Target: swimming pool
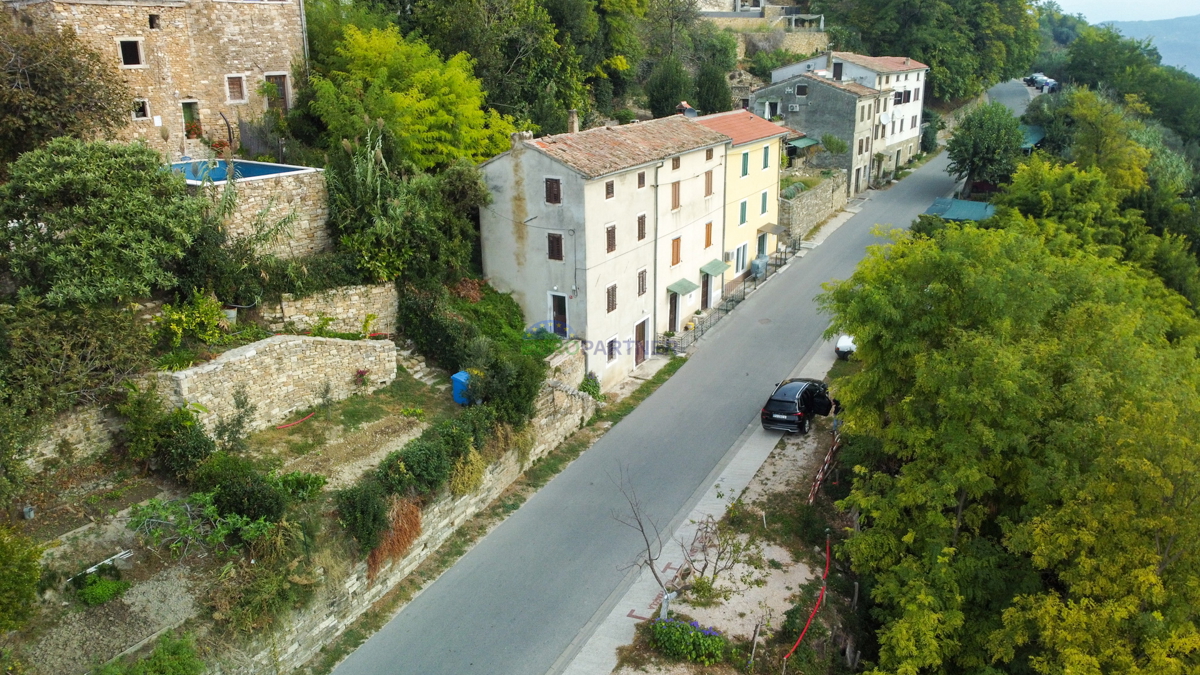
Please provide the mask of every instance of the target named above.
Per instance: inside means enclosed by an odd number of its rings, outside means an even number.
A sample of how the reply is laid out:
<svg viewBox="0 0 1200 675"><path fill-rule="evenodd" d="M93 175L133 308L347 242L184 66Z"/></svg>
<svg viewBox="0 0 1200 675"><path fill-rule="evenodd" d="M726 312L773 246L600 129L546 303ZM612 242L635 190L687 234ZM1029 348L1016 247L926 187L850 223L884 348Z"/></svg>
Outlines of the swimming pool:
<svg viewBox="0 0 1200 675"><path fill-rule="evenodd" d="M175 162L170 165L172 170L182 174L189 184L199 184L207 179L219 184L228 179L229 169L227 160L194 160L183 162ZM243 160L234 160L233 165L234 180L272 177L292 174L313 172L318 170L307 167Z"/></svg>

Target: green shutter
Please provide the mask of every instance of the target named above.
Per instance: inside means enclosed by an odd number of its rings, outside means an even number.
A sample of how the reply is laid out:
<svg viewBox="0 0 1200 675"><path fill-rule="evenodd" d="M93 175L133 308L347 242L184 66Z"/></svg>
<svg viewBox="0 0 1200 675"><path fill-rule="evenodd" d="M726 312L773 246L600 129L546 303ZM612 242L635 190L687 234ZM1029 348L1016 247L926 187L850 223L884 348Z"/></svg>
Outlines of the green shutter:
<svg viewBox="0 0 1200 675"><path fill-rule="evenodd" d="M765 146L763 149L763 164L762 168L765 169L769 168L769 146Z"/></svg>
<svg viewBox="0 0 1200 675"><path fill-rule="evenodd" d="M747 202L743 200L740 204L740 217L739 224L745 224L747 221Z"/></svg>
<svg viewBox="0 0 1200 675"><path fill-rule="evenodd" d="M749 152L742 152L742 167L741 176L748 176L749 164Z"/></svg>
<svg viewBox="0 0 1200 675"><path fill-rule="evenodd" d="M761 213L766 215L768 208L768 193L764 191L761 195Z"/></svg>

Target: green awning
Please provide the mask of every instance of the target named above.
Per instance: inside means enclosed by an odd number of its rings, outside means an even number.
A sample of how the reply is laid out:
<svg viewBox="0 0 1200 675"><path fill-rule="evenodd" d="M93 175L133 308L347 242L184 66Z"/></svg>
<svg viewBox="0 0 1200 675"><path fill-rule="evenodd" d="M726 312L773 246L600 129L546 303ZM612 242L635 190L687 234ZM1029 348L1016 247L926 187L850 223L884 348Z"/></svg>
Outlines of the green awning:
<svg viewBox="0 0 1200 675"><path fill-rule="evenodd" d="M701 287L697 284L685 279L681 279L667 286L668 291L681 295L685 295L694 291Z"/></svg>
<svg viewBox="0 0 1200 675"><path fill-rule="evenodd" d="M820 141L812 138L805 137L789 141L788 140L787 144L798 149L802 149L808 147L819 144Z"/></svg>
<svg viewBox="0 0 1200 675"><path fill-rule="evenodd" d="M732 266L718 259L714 259L700 268L700 271L711 276L718 276L731 267Z"/></svg>
<svg viewBox="0 0 1200 675"><path fill-rule="evenodd" d="M1045 138L1046 134L1043 127L1034 125L1019 125L1023 135L1022 149L1031 150Z"/></svg>
<svg viewBox="0 0 1200 675"><path fill-rule="evenodd" d="M984 220L995 214L995 208L992 204L947 198L935 198L933 205L926 210L925 214L938 216L948 221L977 221Z"/></svg>
<svg viewBox="0 0 1200 675"><path fill-rule="evenodd" d="M778 237L782 237L788 235L789 231L787 227L774 223L769 223L758 228L757 233L760 234L770 234Z"/></svg>

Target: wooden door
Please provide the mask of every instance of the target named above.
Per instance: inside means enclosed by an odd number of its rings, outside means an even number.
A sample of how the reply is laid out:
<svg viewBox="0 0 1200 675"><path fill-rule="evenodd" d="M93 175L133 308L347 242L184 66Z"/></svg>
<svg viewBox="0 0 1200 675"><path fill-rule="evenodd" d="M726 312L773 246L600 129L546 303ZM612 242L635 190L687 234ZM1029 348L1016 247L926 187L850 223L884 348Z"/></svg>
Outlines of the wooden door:
<svg viewBox="0 0 1200 675"><path fill-rule="evenodd" d="M673 332L678 332L678 311L679 297L677 293L671 293L669 297L669 330Z"/></svg>
<svg viewBox="0 0 1200 675"><path fill-rule="evenodd" d="M552 294L552 312L553 330L555 334L566 337L568 332L567 327L567 313L566 296L562 295Z"/></svg>
<svg viewBox="0 0 1200 675"><path fill-rule="evenodd" d="M706 310L710 307L710 301L711 277L707 274L702 274L702 286L701 309Z"/></svg>
<svg viewBox="0 0 1200 675"><path fill-rule="evenodd" d="M640 364L645 361L646 347L646 321L642 321L637 324L635 328L635 366Z"/></svg>

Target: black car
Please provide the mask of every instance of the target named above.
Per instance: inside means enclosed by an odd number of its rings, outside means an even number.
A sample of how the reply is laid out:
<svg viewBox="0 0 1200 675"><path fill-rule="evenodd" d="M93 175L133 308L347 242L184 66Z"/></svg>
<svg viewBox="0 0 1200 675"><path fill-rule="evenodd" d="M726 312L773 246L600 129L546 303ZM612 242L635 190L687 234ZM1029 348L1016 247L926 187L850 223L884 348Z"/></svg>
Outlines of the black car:
<svg viewBox="0 0 1200 675"><path fill-rule="evenodd" d="M778 385L775 391L767 401L761 412L761 421L764 429L784 431L803 434L808 432L814 415L826 416L835 409L836 403L829 395L828 386L819 380L804 378L788 379Z"/></svg>

